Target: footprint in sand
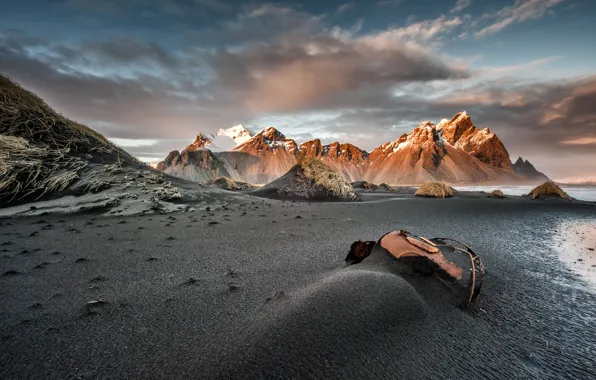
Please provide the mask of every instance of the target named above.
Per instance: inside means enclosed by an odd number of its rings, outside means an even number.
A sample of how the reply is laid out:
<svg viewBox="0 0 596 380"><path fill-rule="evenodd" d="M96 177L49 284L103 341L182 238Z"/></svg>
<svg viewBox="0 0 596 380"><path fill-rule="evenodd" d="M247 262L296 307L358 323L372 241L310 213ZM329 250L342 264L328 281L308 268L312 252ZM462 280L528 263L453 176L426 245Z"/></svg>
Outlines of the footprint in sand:
<svg viewBox="0 0 596 380"><path fill-rule="evenodd" d="M225 276L231 278L237 278L239 275L239 273L230 268L227 268L227 271Z"/></svg>
<svg viewBox="0 0 596 380"><path fill-rule="evenodd" d="M22 273L18 271L14 270L10 270L3 273L4 278L5 277L12 277L21 275Z"/></svg>
<svg viewBox="0 0 596 380"><path fill-rule="evenodd" d="M88 259L83 257L84 258L79 258L75 260L75 264L76 263L78 264L83 263L87 262L92 261Z"/></svg>
<svg viewBox="0 0 596 380"><path fill-rule="evenodd" d="M100 310L105 309L109 304L108 302L101 300L92 300L88 302L87 303L83 309L82 317L94 316L99 314Z"/></svg>
<svg viewBox="0 0 596 380"><path fill-rule="evenodd" d="M198 285L200 281L192 277L185 281L180 284L182 286L191 286Z"/></svg>
<svg viewBox="0 0 596 380"><path fill-rule="evenodd" d="M33 268L37 270L45 269L49 264L50 263L45 261L43 262L42 262L38 264Z"/></svg>

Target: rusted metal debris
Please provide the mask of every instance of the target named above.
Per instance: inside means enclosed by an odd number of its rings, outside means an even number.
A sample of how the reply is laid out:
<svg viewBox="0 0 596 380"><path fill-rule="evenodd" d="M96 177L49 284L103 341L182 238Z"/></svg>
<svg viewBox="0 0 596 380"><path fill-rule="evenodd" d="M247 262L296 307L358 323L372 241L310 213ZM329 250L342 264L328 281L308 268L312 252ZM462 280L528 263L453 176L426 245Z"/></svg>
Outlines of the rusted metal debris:
<svg viewBox="0 0 596 380"><path fill-rule="evenodd" d="M389 232L382 236L378 242L366 241L357 241L352 244L346 260L350 265L359 263L369 256L377 245L382 249L410 267L414 272L428 275L433 274L443 282L462 295L459 301L459 307L469 307L474 303L480 291L485 273L484 266L479 256L467 245L456 240L448 238L427 238L415 235L403 230Z"/></svg>

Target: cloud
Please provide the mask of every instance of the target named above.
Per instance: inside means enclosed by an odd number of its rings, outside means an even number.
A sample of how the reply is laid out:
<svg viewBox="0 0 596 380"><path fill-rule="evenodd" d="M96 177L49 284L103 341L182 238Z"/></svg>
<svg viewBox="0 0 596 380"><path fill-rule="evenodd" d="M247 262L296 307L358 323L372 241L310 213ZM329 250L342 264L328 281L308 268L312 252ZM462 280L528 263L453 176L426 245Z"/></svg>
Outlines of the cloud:
<svg viewBox="0 0 596 380"><path fill-rule="evenodd" d="M434 19L424 20L407 25L409 26L392 28L375 35L374 38L379 41L385 41L390 44L396 41L406 40L415 41L421 44L430 44L439 42L442 37L450 33L464 23L463 19L458 16L450 18L444 15Z"/></svg>
<svg viewBox="0 0 596 380"><path fill-rule="evenodd" d="M558 60L565 58L564 56L553 56L549 57L543 58L520 64L507 66L493 67L484 67L480 70L484 73L490 74L501 73L507 73L526 69L541 65Z"/></svg>
<svg viewBox="0 0 596 380"><path fill-rule="evenodd" d="M337 8L337 12L341 14L346 12L353 8L355 4L353 3L346 3L341 5Z"/></svg>
<svg viewBox="0 0 596 380"><path fill-rule="evenodd" d="M133 147L137 147L152 146L156 145L160 141L153 139L130 139L114 138L110 138L111 141L115 144L121 147L128 148Z"/></svg>
<svg viewBox="0 0 596 380"><path fill-rule="evenodd" d="M219 83L226 82L235 87L237 91L246 95L246 104L256 112L276 112L302 109L314 106L333 103L333 97L344 97L349 93L379 86L387 86L399 83L454 78L462 78L468 75L464 68L453 67L423 48L415 44L396 40L390 42L376 36L369 36L348 41L341 41L331 36L320 35L305 41L283 41L268 45L257 45L234 51L225 50L207 58L209 64L213 69Z"/></svg>
<svg viewBox="0 0 596 380"><path fill-rule="evenodd" d="M454 67L429 50L415 43L373 34L362 37L354 36L362 24L357 22L351 30L324 29L315 16L277 5L266 4L256 7L243 9L235 22L227 25L228 29L250 34L248 19L272 20L274 25L289 25L300 20L311 20L308 33L290 29L286 34L269 36L270 40L236 46L211 49L193 45L176 49L153 41L126 36L110 40L89 38L58 42L31 37L23 33L0 33L0 70L41 95L59 110L100 130L110 137L130 139L159 139L192 136L198 131L212 132L222 127L241 123L264 113L357 106L360 101L369 102L387 95L391 87L403 83L467 77L466 67Z"/></svg>
<svg viewBox="0 0 596 380"><path fill-rule="evenodd" d="M471 2L471 0L457 0L456 4L455 5L451 10L450 13L456 13L461 11L469 6Z"/></svg>
<svg viewBox="0 0 596 380"><path fill-rule="evenodd" d="M579 137L581 138L576 138L568 140L562 141L561 143L563 144L576 145L596 145L596 137Z"/></svg>
<svg viewBox="0 0 596 380"><path fill-rule="evenodd" d="M483 28L475 33L476 37L481 38L498 32L510 25L530 19L535 19L542 18L547 12L551 8L563 2L565 0L515 0L515 4L503 8L494 14L487 14L482 17L488 19L493 19L493 23Z"/></svg>

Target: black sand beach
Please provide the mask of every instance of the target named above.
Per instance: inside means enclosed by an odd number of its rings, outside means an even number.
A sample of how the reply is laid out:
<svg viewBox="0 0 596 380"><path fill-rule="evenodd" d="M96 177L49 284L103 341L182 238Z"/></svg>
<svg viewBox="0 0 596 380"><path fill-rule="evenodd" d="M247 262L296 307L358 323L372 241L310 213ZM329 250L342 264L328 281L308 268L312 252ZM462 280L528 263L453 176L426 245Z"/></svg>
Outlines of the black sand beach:
<svg viewBox="0 0 596 380"><path fill-rule="evenodd" d="M373 202L341 203L294 203L247 197L223 209L140 216L106 217L95 214L60 215L0 220L0 378L106 379L157 378L334 378L341 379L400 378L505 379L513 378L592 379L596 373L596 290L559 259L558 245L553 242L559 224L595 222L596 207L570 203L512 199L496 200L464 195L438 200L391 194L364 196ZM376 240L383 234L399 228L427 236L450 236L469 243L482 256L488 272L477 304L465 312L446 301L441 286L432 279L420 287L366 262L346 270L343 260L353 240Z"/></svg>

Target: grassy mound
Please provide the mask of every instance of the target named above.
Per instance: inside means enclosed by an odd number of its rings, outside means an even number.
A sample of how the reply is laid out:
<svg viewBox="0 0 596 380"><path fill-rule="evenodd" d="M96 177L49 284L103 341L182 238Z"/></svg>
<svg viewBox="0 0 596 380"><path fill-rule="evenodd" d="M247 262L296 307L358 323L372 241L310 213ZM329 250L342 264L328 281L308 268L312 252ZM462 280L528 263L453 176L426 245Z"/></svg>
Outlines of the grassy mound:
<svg viewBox="0 0 596 380"><path fill-rule="evenodd" d="M337 172L317 159L312 158L301 161L292 167L286 174L258 189L249 194L268 198L283 199L319 201L354 201L359 199L355 193L351 185Z"/></svg>
<svg viewBox="0 0 596 380"><path fill-rule="evenodd" d="M505 196L501 190L497 189L493 191L488 195L488 198L494 198L501 199L505 198Z"/></svg>
<svg viewBox="0 0 596 380"><path fill-rule="evenodd" d="M548 181L538 186L531 191L528 195L533 199L556 198L567 199L571 198L557 185L553 182Z"/></svg>
<svg viewBox="0 0 596 380"><path fill-rule="evenodd" d="M454 193L454 189L444 183L440 182L427 182L422 184L415 194L417 196L425 197L442 198L452 197Z"/></svg>
<svg viewBox="0 0 596 380"><path fill-rule="evenodd" d="M125 152L108 142L105 137L85 126L68 119L54 111L41 99L4 76L0 75L0 202L7 202L17 199L39 198L47 194L58 193L64 190L71 184L79 179L82 171L87 167L91 158L96 154L99 162L117 161L121 158L135 160Z"/></svg>
<svg viewBox="0 0 596 380"><path fill-rule="evenodd" d="M245 182L240 181L236 181L226 177L219 177L204 183L208 186L216 187L218 188L232 191L249 190L258 188L258 186Z"/></svg>
<svg viewBox="0 0 596 380"><path fill-rule="evenodd" d="M336 171L331 168L318 159L311 158L298 163L304 179L303 184L305 189L310 188L312 184L308 182L311 181L318 186L324 189L334 197L344 199L350 199L355 200L357 197L353 190L352 186Z"/></svg>

